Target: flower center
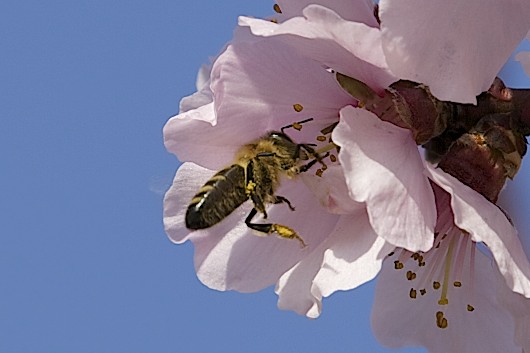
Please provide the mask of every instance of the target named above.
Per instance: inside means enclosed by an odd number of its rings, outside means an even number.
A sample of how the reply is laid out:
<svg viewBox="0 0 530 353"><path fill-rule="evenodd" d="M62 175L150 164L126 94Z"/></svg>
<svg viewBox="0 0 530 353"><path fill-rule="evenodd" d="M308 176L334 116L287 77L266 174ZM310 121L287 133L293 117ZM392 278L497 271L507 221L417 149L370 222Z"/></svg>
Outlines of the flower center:
<svg viewBox="0 0 530 353"><path fill-rule="evenodd" d="M410 283L410 289L408 295L411 300L424 301L433 304L434 321L439 328L444 329L448 327L450 319L447 315L447 311L450 305L467 312L473 312L476 308L472 305L474 296L474 269L476 245L470 238L468 234L455 226L453 226L444 232L435 234L435 243L433 249L425 253L412 253L403 249L394 263L394 269L405 274L402 278Z"/></svg>

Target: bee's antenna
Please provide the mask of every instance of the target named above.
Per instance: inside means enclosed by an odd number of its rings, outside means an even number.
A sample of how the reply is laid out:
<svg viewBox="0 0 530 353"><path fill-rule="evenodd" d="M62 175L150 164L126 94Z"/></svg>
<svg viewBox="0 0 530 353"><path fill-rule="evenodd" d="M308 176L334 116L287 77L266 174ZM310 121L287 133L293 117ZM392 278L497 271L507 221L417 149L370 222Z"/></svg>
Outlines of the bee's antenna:
<svg viewBox="0 0 530 353"><path fill-rule="evenodd" d="M300 129L301 131L302 126L301 124L308 122L313 120L313 118L309 118L298 122L293 123L289 125L282 127L281 130L282 133L285 133L284 130L291 127L299 131Z"/></svg>

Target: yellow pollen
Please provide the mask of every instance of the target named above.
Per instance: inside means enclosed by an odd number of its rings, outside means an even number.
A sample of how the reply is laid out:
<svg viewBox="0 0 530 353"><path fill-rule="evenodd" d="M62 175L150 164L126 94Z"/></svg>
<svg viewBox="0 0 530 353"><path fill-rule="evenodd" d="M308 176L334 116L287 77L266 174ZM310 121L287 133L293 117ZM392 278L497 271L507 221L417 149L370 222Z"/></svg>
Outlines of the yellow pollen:
<svg viewBox="0 0 530 353"><path fill-rule="evenodd" d="M320 135L322 136L318 136L317 139L316 137L317 141L323 142L326 141L327 137L326 139L326 136Z"/></svg>
<svg viewBox="0 0 530 353"><path fill-rule="evenodd" d="M302 105L297 103L293 105L293 107L296 112L300 112L304 109Z"/></svg>
<svg viewBox="0 0 530 353"><path fill-rule="evenodd" d="M447 320L448 319L444 318L444 315L442 311L438 311L436 314L436 318L437 326L444 329L447 328L448 324Z"/></svg>
<svg viewBox="0 0 530 353"><path fill-rule="evenodd" d="M398 269L402 269L404 268L404 264L398 260L396 260L395 262L394 260L395 268L395 269L400 270Z"/></svg>
<svg viewBox="0 0 530 353"><path fill-rule="evenodd" d="M415 289L411 288L409 294L410 298L415 299L416 299L417 295L417 291Z"/></svg>
<svg viewBox="0 0 530 353"><path fill-rule="evenodd" d="M454 287L461 287L462 285L463 284L459 281L456 281L453 283Z"/></svg>
<svg viewBox="0 0 530 353"><path fill-rule="evenodd" d="M471 305L468 304L467 307L467 311L471 312L475 310L475 308Z"/></svg>
<svg viewBox="0 0 530 353"><path fill-rule="evenodd" d="M420 293L422 296L426 294L426 289L420 289Z"/></svg>
<svg viewBox="0 0 530 353"><path fill-rule="evenodd" d="M322 168L323 171L327 170L327 165L323 165Z"/></svg>
<svg viewBox="0 0 530 353"><path fill-rule="evenodd" d="M440 287L441 286L439 282L435 281L433 283L433 288L436 290L438 290Z"/></svg>
<svg viewBox="0 0 530 353"><path fill-rule="evenodd" d="M336 156L332 154L331 153L330 158L331 162L336 162L337 160Z"/></svg>
<svg viewBox="0 0 530 353"><path fill-rule="evenodd" d="M280 6L278 4L274 4L273 8L275 12L280 13L282 13Z"/></svg>
<svg viewBox="0 0 530 353"><path fill-rule="evenodd" d="M408 270L406 276L409 281L414 280L416 277L416 273L413 272L409 270L409 272Z"/></svg>
<svg viewBox="0 0 530 353"><path fill-rule="evenodd" d="M323 170L319 168L315 173L317 176L322 177L323 171Z"/></svg>

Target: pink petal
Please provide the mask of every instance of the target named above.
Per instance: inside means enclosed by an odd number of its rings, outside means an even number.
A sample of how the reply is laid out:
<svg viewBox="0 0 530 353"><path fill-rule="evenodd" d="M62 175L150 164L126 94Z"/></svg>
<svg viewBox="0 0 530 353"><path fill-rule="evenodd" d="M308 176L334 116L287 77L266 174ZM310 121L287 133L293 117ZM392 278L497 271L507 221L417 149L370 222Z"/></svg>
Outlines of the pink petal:
<svg viewBox="0 0 530 353"><path fill-rule="evenodd" d="M217 225L202 231L197 231L200 235L193 239L196 250L195 257L196 272L200 280L208 287L219 290L236 290L242 292L254 292L276 283L280 276L306 256L326 238L334 228L339 216L328 214L325 210L318 206L318 202L300 181L286 181L277 194L287 197L296 208L294 212L289 210L285 204L272 205L268 211L269 216L268 221L285 225L295 229L308 246L302 249L298 240L291 240L281 239L273 235L269 236L258 236L246 227L244 220L251 207L250 201L245 204L233 214ZM254 220L259 222L261 218L257 217Z"/></svg>
<svg viewBox="0 0 530 353"><path fill-rule="evenodd" d="M503 304L514 318L516 327L515 334L515 342L523 347L523 352L530 352L530 299L526 298L519 294L510 291L501 290L497 294Z"/></svg>
<svg viewBox="0 0 530 353"><path fill-rule="evenodd" d="M241 129L240 123L236 120L224 120L220 123L216 125L216 120L213 103L194 109L171 118L163 128L164 142L167 150L175 154L181 162L192 161L197 164L204 166L212 170L220 169L226 165L230 164L234 157L235 151L245 143L249 142L249 138L245 139L245 135L240 133L239 138L234 138L233 132Z"/></svg>
<svg viewBox="0 0 530 353"><path fill-rule="evenodd" d="M435 96L439 99L465 103L475 103L475 96L488 89L503 65L530 29L530 2L526 0L494 1L472 0L465 1L457 0L438 1L410 0L395 1L390 0L380 0L381 29L383 33L383 44L389 66L393 73L399 77L428 85Z"/></svg>
<svg viewBox="0 0 530 353"><path fill-rule="evenodd" d="M338 214L349 214L365 209L365 204L354 201L350 198L348 189L342 168L340 165L332 165L327 168L322 177L306 173L300 176L303 181L319 200L321 205L326 208L328 212Z"/></svg>
<svg viewBox="0 0 530 353"><path fill-rule="evenodd" d="M168 235L170 240L178 244L182 243L189 239L193 239L193 234L185 226L185 215L187 208L193 197L202 185L214 175L215 171L209 170L198 166L192 163L184 163L178 169L172 185L165 195L164 200L164 216L163 218L165 230Z"/></svg>
<svg viewBox="0 0 530 353"><path fill-rule="evenodd" d="M381 268L383 258L390 252L393 247L387 244L372 231L366 213L362 210L352 214L342 216L330 236L301 261L281 277L276 288L276 292L279 296L278 305L281 309L291 310L315 319L320 315L322 304L322 297L331 295L334 291L352 289L374 278Z"/></svg>
<svg viewBox="0 0 530 353"><path fill-rule="evenodd" d="M409 294L412 283L405 278L406 268L395 271L393 261L386 261L378 279L374 304L372 312L372 328L377 339L386 346L393 348L422 345L432 353L467 352L496 353L501 352L521 352L513 340L514 324L511 316L498 301L496 294L497 285L503 286L507 290L502 278L486 256L477 250L475 260L474 296L467 295L466 288L454 288L454 294L450 295L449 305L439 305L436 301L440 298L435 295L419 295L413 300ZM442 310L448 322L447 328L441 330L436 323L436 313ZM471 312L467 311L468 299L472 302L475 310ZM426 291L434 291L430 286ZM413 281L422 280L418 278Z"/></svg>
<svg viewBox="0 0 530 353"><path fill-rule="evenodd" d="M303 10L304 17L296 17L280 24L276 24L268 21L242 17L239 21L240 26L249 26L255 35L267 37L276 36L293 47L299 52L306 56L324 64L337 71L362 81L378 92L397 80L388 69L382 47L382 38L379 29L366 26L365 24L345 20L332 10L318 5L310 5Z"/></svg>
<svg viewBox="0 0 530 353"><path fill-rule="evenodd" d="M436 215L434 196L428 180L423 174L423 165L421 157L409 131L380 120L377 116L368 111L350 106L341 110L341 120L333 132L333 141L341 147L339 158L344 170L351 197L358 202L366 202L371 224L377 234L393 245L413 251L425 251L432 248Z"/></svg>
<svg viewBox="0 0 530 353"><path fill-rule="evenodd" d="M509 288L530 298L530 264L523 249L516 230L501 210L478 193L448 174L429 165L426 171L430 178L438 185L451 195L451 204L455 218L455 224L460 228L470 233L474 242L485 242L495 259L501 273L504 277Z"/></svg>
<svg viewBox="0 0 530 353"><path fill-rule="evenodd" d="M257 137L267 130L275 129L311 117L318 120L336 121L339 109L345 105L350 103L354 100L338 86L333 75L312 60L301 56L278 40L269 39L252 42L248 41L229 46L216 62L212 72L212 90L214 94L219 126L225 120L237 121L237 124L230 135L233 139L240 135ZM303 106L303 111L297 112L294 108L295 104Z"/></svg>
<svg viewBox="0 0 530 353"><path fill-rule="evenodd" d="M303 9L309 5L314 4L321 5L341 15L346 20L356 22L364 23L372 27L378 27L379 25L374 15L374 4L372 0L351 0L347 1L339 0L321 0L317 1L311 0L278 0L277 2L281 9L285 19L302 15Z"/></svg>

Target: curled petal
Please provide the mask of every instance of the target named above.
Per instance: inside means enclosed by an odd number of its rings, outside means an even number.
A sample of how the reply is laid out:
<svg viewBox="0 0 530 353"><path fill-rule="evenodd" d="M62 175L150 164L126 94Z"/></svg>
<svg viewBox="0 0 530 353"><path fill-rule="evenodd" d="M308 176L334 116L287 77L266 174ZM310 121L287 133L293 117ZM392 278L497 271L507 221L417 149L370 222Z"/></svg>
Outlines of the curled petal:
<svg viewBox="0 0 530 353"><path fill-rule="evenodd" d="M164 142L167 150L175 154L180 161L185 162L190 161L213 170L219 169L232 161L235 151L248 140L244 140L244 135L239 134L239 138L234 139L233 132L240 130L240 122L236 120L225 120L215 126L216 120L213 102L195 109L188 111L171 118L163 128Z"/></svg>
<svg viewBox="0 0 530 353"><path fill-rule="evenodd" d="M530 2L526 0L494 1L473 0L465 1L456 0L440 1L408 0L397 1L380 0L381 29L383 33L383 45L390 70L399 77L428 85L432 93L439 99L464 103L475 103L477 95L488 89L498 72L530 28Z"/></svg>
<svg viewBox="0 0 530 353"><path fill-rule="evenodd" d="M394 248L390 245L385 243L383 239L377 236L370 226L366 212L362 210L355 213L342 216L328 238L317 247L306 257L281 277L277 285L276 292L279 296L278 306L283 309L293 310L298 313L313 318L318 317L321 311L322 303L322 297L326 297L338 290L346 290L354 288L374 278L380 270L384 256Z"/></svg>
<svg viewBox="0 0 530 353"><path fill-rule="evenodd" d="M348 1L338 0L321 0L317 1L313 0L278 0L277 2L280 7L285 19L298 16L302 16L303 9L309 5L316 4L328 8L341 15L346 20L354 22L360 22L372 27L378 27L379 25L374 15L374 4L372 0L352 0Z"/></svg>
<svg viewBox="0 0 530 353"><path fill-rule="evenodd" d="M501 210L478 193L462 183L455 178L439 169L428 165L426 171L430 178L438 185L451 195L451 206L453 210L455 225L471 234L473 241L485 243L492 254L509 288L529 298L530 294L530 264L523 249L516 230Z"/></svg>
<svg viewBox="0 0 530 353"><path fill-rule="evenodd" d="M436 210L433 192L428 180L423 174L423 162L409 131L380 120L377 116L368 111L350 106L341 109L341 120L333 132L333 141L341 147L339 159L343 167L350 195L356 201L366 203L371 224L376 233L395 246L405 248L411 251L427 251L432 247L434 236L434 228L436 220Z"/></svg>
<svg viewBox="0 0 530 353"><path fill-rule="evenodd" d="M405 279L405 269L395 270L392 261L385 261L376 288L375 300L372 311L372 327L375 335L382 344L392 348L421 345L433 353L462 352L473 352L490 353L507 352L520 353L521 350L514 341L513 333L515 328L512 317L498 300L496 290L497 285L503 286L505 291L508 290L496 268L486 256L477 250L475 260L474 293L464 285L460 288L453 288L447 305L438 305L439 295L433 295L433 286L428 286L426 295L417 294L415 298L410 297L411 286L417 285ZM447 328L437 327L437 311L444 315L440 320L447 319ZM471 300L474 310L470 312L467 307ZM417 277L413 282L423 280Z"/></svg>
<svg viewBox="0 0 530 353"><path fill-rule="evenodd" d="M300 53L344 74L362 81L379 92L398 79L392 75L388 69L382 47L382 40L380 30L361 23L344 20L336 12L318 5L310 5L303 10L304 17L296 17L280 24L276 24L272 22L244 17L240 17L239 24L243 26L249 26L255 35L267 37L276 36L294 48Z"/></svg>

